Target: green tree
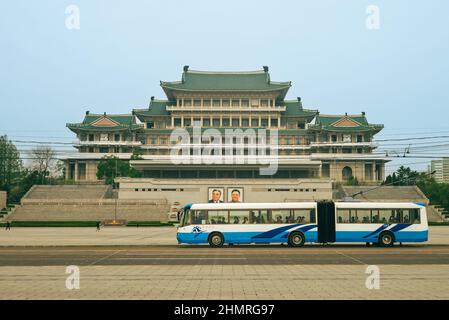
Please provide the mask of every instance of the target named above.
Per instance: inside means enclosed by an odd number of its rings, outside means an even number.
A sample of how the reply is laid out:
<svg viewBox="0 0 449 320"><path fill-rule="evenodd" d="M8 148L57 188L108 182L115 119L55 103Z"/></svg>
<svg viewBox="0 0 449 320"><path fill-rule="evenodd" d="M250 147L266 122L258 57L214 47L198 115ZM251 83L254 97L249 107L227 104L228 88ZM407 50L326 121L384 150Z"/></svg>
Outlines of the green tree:
<svg viewBox="0 0 449 320"><path fill-rule="evenodd" d="M118 158L114 156L104 156L100 161L97 168L97 179L104 179L106 184L113 184L116 177L133 177L131 178L141 177L141 172L138 171L130 166L129 161L125 161Z"/></svg>
<svg viewBox="0 0 449 320"><path fill-rule="evenodd" d="M20 154L16 147L6 136L0 136L0 190L8 191L8 198L10 197L11 191L15 185L19 183L23 176L23 164L20 158Z"/></svg>

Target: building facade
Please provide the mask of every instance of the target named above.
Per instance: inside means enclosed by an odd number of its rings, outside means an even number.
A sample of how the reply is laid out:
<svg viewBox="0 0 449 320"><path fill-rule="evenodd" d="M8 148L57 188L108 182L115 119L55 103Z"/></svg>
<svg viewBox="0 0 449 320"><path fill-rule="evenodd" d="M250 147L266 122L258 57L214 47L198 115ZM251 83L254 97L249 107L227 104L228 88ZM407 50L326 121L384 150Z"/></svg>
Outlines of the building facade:
<svg viewBox="0 0 449 320"><path fill-rule="evenodd" d="M431 160L430 171L430 172L434 172L433 176L437 182L442 183L449 183L449 158L446 157L439 160Z"/></svg>
<svg viewBox="0 0 449 320"><path fill-rule="evenodd" d="M180 81L159 83L167 98L158 100L152 97L148 108L134 109L130 115L91 114L87 111L83 122L66 125L78 136L75 146L79 152L74 156L67 158L67 178L77 181L96 181L96 165L103 156L112 155L122 159L130 159L134 152L139 151L140 159L130 161L131 165L142 172L143 179L119 179L121 186L120 197L134 197L129 193L145 191L148 198L148 190L183 189L184 184L198 185L202 195L209 186L232 187L240 184L265 185L268 193L272 189L297 191L306 189L313 193L303 197L308 199L328 197L332 182L339 182L354 179L367 184L376 184L383 181L386 159L372 152L376 147L372 137L382 129L383 125L369 123L364 112L357 114L325 115L316 110L303 108L301 98L287 101L286 96L292 82L276 82L271 80L268 67L253 72L212 72L191 70L185 65ZM193 156L200 154L205 146L233 158L257 156L276 158L278 170L272 175L261 174L259 163L232 163L206 164L202 162L174 163L171 155L174 147L179 148ZM266 132L269 147L261 149L250 137L244 135L251 130ZM203 138L211 130L224 135L230 130L238 131L242 139L228 140L224 137L219 140ZM189 140L173 140L172 134L178 128L189 134ZM195 130L200 133L202 140L196 142L194 136ZM318 183L318 187L313 188L312 182ZM292 197L283 196L284 202ZM300 184L306 182L307 188Z"/></svg>

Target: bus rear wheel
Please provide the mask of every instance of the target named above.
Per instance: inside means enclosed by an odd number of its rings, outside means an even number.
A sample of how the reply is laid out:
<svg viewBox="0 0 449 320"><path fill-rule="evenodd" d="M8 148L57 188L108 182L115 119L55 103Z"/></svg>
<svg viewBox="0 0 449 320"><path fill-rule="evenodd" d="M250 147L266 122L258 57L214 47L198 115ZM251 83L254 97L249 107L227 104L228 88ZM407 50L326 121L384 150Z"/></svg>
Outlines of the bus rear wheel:
<svg viewBox="0 0 449 320"><path fill-rule="evenodd" d="M394 242L394 235L390 232L384 232L379 235L379 245L383 247L389 247L393 246Z"/></svg>
<svg viewBox="0 0 449 320"><path fill-rule="evenodd" d="M215 232L210 235L209 234L209 239L208 241L210 246L213 247L222 247L224 243L224 238L222 234L218 232Z"/></svg>
<svg viewBox="0 0 449 320"><path fill-rule="evenodd" d="M288 241L288 245L291 247L301 247L303 246L305 242L305 238L303 233L301 232L296 231L289 233Z"/></svg>

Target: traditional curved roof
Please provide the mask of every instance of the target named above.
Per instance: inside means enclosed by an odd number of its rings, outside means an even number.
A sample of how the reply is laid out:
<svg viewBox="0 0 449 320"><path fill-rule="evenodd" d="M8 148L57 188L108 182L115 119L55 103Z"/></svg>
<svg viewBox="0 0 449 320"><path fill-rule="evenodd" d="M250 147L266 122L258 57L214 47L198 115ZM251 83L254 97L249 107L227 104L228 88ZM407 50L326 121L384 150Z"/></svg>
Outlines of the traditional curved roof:
<svg viewBox="0 0 449 320"><path fill-rule="evenodd" d="M282 112L282 115L288 117L304 117L313 118L318 112L318 110L307 109L303 109L301 101L297 100L284 100L283 104L286 108L286 111Z"/></svg>
<svg viewBox="0 0 449 320"><path fill-rule="evenodd" d="M240 72L222 72L190 70L185 66L181 81L167 82L161 81L161 86L170 100L174 99L173 91L194 91L201 92L210 91L217 92L230 91L234 92L239 91L279 91L279 98L283 99L291 85L291 82L275 82L270 80L270 76L267 68L263 70Z"/></svg>
<svg viewBox="0 0 449 320"><path fill-rule="evenodd" d="M96 114L86 113L84 120L80 123L67 123L66 126L71 130L75 132L87 130L88 131L115 131L132 130L136 130L143 129L143 125L136 122L136 117L131 114L118 114L110 115L105 113L103 114Z"/></svg>
<svg viewBox="0 0 449 320"><path fill-rule="evenodd" d="M368 122L364 113L358 115L326 115L318 114L315 118L313 123L308 125L309 129L314 129L327 131L350 132L358 132L369 131L378 132L383 129L383 125L379 124L371 124Z"/></svg>
<svg viewBox="0 0 449 320"><path fill-rule="evenodd" d="M167 100L151 100L149 108L141 109L133 109L133 113L139 120L144 121L144 117L149 116L169 116L170 114L166 109L167 105L171 105L174 104Z"/></svg>

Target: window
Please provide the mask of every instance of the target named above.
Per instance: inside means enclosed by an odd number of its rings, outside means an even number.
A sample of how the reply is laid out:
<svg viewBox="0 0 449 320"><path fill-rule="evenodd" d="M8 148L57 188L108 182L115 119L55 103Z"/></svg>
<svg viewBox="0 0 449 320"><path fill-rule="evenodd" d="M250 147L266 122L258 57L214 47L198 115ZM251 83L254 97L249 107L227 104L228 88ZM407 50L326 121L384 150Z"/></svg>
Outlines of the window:
<svg viewBox="0 0 449 320"><path fill-rule="evenodd" d="M293 211L291 210L271 210L271 218L273 223L293 223L294 221Z"/></svg>
<svg viewBox="0 0 449 320"><path fill-rule="evenodd" d="M94 141L94 135L93 134L89 134L88 138L90 142L91 141Z"/></svg>
<svg viewBox="0 0 449 320"><path fill-rule="evenodd" d="M199 99L195 99L193 103L195 107L196 106L201 106L201 100Z"/></svg>
<svg viewBox="0 0 449 320"><path fill-rule="evenodd" d="M337 212L337 223L349 223L350 219L350 210L348 209L338 209Z"/></svg>
<svg viewBox="0 0 449 320"><path fill-rule="evenodd" d="M188 213L190 213L190 220L188 224L207 224L207 211L205 210L192 210Z"/></svg>
<svg viewBox="0 0 449 320"><path fill-rule="evenodd" d="M210 224L225 224L229 223L228 215L228 211L224 210L211 210L209 211L208 212L208 219Z"/></svg>
<svg viewBox="0 0 449 320"><path fill-rule="evenodd" d="M331 138L332 143L333 142L337 142L337 135L332 135Z"/></svg>
<svg viewBox="0 0 449 320"><path fill-rule="evenodd" d="M264 107L268 107L268 100L267 99L263 99L262 101L261 99L261 106Z"/></svg>
<svg viewBox="0 0 449 320"><path fill-rule="evenodd" d="M203 102L203 106L208 107L212 106L211 105L211 100L209 99L204 99Z"/></svg>
<svg viewBox="0 0 449 320"><path fill-rule="evenodd" d="M154 128L154 124L153 121L148 121L147 124L147 129L151 129Z"/></svg>
<svg viewBox="0 0 449 320"><path fill-rule="evenodd" d="M248 107L249 105L249 100L247 99L242 99L241 103L242 107Z"/></svg>
<svg viewBox="0 0 449 320"><path fill-rule="evenodd" d="M176 127L180 127L181 125L181 118L174 118L174 126Z"/></svg>
<svg viewBox="0 0 449 320"><path fill-rule="evenodd" d="M271 119L270 124L271 127L278 127L278 119Z"/></svg>
<svg viewBox="0 0 449 320"><path fill-rule="evenodd" d="M229 107L230 105L230 101L229 99L226 99L222 100L222 106L225 107Z"/></svg>
<svg viewBox="0 0 449 320"><path fill-rule="evenodd" d="M221 105L221 101L218 99L214 99L213 102L213 106L215 107L219 107Z"/></svg>
<svg viewBox="0 0 449 320"><path fill-rule="evenodd" d="M249 119L247 118L242 118L242 122L241 126L244 127L249 127Z"/></svg>
<svg viewBox="0 0 449 320"><path fill-rule="evenodd" d="M187 106L192 106L192 100L190 99L184 99L184 105Z"/></svg>
<svg viewBox="0 0 449 320"><path fill-rule="evenodd" d="M240 105L240 101L236 99L233 99L232 102L232 106L234 107L238 107Z"/></svg>
<svg viewBox="0 0 449 320"><path fill-rule="evenodd" d="M296 223L316 223L316 217L315 210L314 208L312 209L295 209L294 212L294 218Z"/></svg>
<svg viewBox="0 0 449 320"><path fill-rule="evenodd" d="M297 128L301 129L305 129L305 123L301 122L298 122L297 124Z"/></svg>
<svg viewBox="0 0 449 320"><path fill-rule="evenodd" d="M357 142L359 143L363 142L363 136L361 135L357 135Z"/></svg>
<svg viewBox="0 0 449 320"><path fill-rule="evenodd" d="M251 127L259 127L259 120L257 119L251 119Z"/></svg>
<svg viewBox="0 0 449 320"><path fill-rule="evenodd" d="M219 127L220 125L220 119L216 118L214 118L213 121L213 126L215 127Z"/></svg>
<svg viewBox="0 0 449 320"><path fill-rule="evenodd" d="M191 126L191 118L184 118L184 126L187 127Z"/></svg>
<svg viewBox="0 0 449 320"><path fill-rule="evenodd" d="M259 100L257 99L252 99L251 102L251 106L256 107L254 106L259 106Z"/></svg>
<svg viewBox="0 0 449 320"><path fill-rule="evenodd" d="M268 223L268 214L267 210L251 210L250 215L250 223L255 224L263 224Z"/></svg>
<svg viewBox="0 0 449 320"><path fill-rule="evenodd" d="M206 127L210 127L210 119L208 118L203 118L203 126Z"/></svg>
<svg viewBox="0 0 449 320"><path fill-rule="evenodd" d="M230 213L230 224L249 224L249 210L231 210Z"/></svg>
<svg viewBox="0 0 449 320"><path fill-rule="evenodd" d="M94 148L93 147L89 147L88 150L89 153L94 153Z"/></svg>
<svg viewBox="0 0 449 320"><path fill-rule="evenodd" d="M100 147L99 150L100 153L108 153L109 152L109 148L107 147Z"/></svg>
<svg viewBox="0 0 449 320"><path fill-rule="evenodd" d="M120 141L120 134L115 134L114 136L114 140L117 142Z"/></svg>
<svg viewBox="0 0 449 320"><path fill-rule="evenodd" d="M268 125L268 119L262 118L261 121L261 127L267 127Z"/></svg>
<svg viewBox="0 0 449 320"><path fill-rule="evenodd" d="M222 126L227 127L231 126L230 125L230 119L228 118L223 118L222 121Z"/></svg>
<svg viewBox="0 0 449 320"><path fill-rule="evenodd" d="M232 127L239 127L240 125L239 121L240 122L238 118L236 119L237 118L233 118L232 121Z"/></svg>

